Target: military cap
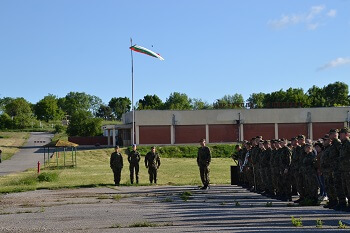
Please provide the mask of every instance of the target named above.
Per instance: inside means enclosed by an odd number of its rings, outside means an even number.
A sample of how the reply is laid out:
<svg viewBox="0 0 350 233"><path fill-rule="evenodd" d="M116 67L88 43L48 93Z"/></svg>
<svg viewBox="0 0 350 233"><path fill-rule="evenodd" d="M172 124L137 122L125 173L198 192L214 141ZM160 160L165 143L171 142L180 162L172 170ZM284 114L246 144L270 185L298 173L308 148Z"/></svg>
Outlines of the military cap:
<svg viewBox="0 0 350 233"><path fill-rule="evenodd" d="M262 138L262 136L256 136L256 138Z"/></svg>
<svg viewBox="0 0 350 233"><path fill-rule="evenodd" d="M252 141L256 139L257 138L251 138L250 142L251 141Z"/></svg>
<svg viewBox="0 0 350 233"><path fill-rule="evenodd" d="M338 129L330 129L329 133L338 133L339 132Z"/></svg>
<svg viewBox="0 0 350 233"><path fill-rule="evenodd" d="M292 137L290 140L293 141L298 139L296 137Z"/></svg>
<svg viewBox="0 0 350 233"><path fill-rule="evenodd" d="M120 147L118 146L117 144L114 148L116 149Z"/></svg>
<svg viewBox="0 0 350 233"><path fill-rule="evenodd" d="M325 134L323 138L321 139L325 140L329 140L329 134Z"/></svg>
<svg viewBox="0 0 350 233"><path fill-rule="evenodd" d="M135 147L138 145L134 144L131 146Z"/></svg>
<svg viewBox="0 0 350 233"><path fill-rule="evenodd" d="M305 139L305 136L301 134L297 136L297 139Z"/></svg>
<svg viewBox="0 0 350 233"><path fill-rule="evenodd" d="M264 140L264 144L270 143L270 140ZM272 141L273 141L273 140L272 139Z"/></svg>
<svg viewBox="0 0 350 233"><path fill-rule="evenodd" d="M157 147L153 146L152 145L151 149L155 149Z"/></svg>
<svg viewBox="0 0 350 233"><path fill-rule="evenodd" d="M343 128L338 132L341 133L349 133L349 129L346 127L344 128Z"/></svg>
<svg viewBox="0 0 350 233"><path fill-rule="evenodd" d="M279 139L275 139L274 143L275 142L276 143L280 143L282 141Z"/></svg>
<svg viewBox="0 0 350 233"><path fill-rule="evenodd" d="M315 143L314 146L318 146L322 148L323 148L323 147L322 143L318 141L318 142Z"/></svg>
<svg viewBox="0 0 350 233"><path fill-rule="evenodd" d="M307 143L306 142L305 147L311 147L313 146L309 143Z"/></svg>
<svg viewBox="0 0 350 233"><path fill-rule="evenodd" d="M259 143L264 143L264 140L260 140Z"/></svg>
<svg viewBox="0 0 350 233"><path fill-rule="evenodd" d="M248 140L244 140L243 143L248 143Z"/></svg>
<svg viewBox="0 0 350 233"><path fill-rule="evenodd" d="M288 139L282 138L280 139L281 143L282 141L286 141Z"/></svg>

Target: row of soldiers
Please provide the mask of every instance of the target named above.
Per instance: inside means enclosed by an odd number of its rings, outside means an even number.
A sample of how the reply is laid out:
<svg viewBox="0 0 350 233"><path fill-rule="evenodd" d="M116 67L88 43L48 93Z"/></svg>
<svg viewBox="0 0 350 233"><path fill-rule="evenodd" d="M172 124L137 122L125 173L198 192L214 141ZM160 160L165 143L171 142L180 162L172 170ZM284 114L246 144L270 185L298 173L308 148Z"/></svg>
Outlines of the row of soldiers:
<svg viewBox="0 0 350 233"><path fill-rule="evenodd" d="M336 129L332 129L322 138L313 143L302 135L291 138L290 144L286 138L270 140L263 140L261 136L257 136L249 141L244 141L242 147L237 145L236 150L238 151L235 157L238 161L240 172L240 176L239 181L242 186L267 196L276 198L285 201L292 201L292 195L298 194L300 198L294 202L304 205L315 205L319 204L318 188L323 186L327 194L329 202L323 207L332 208L339 210L350 211L350 203L347 207L346 197L350 202L350 150L349 131L346 127L339 131Z"/></svg>

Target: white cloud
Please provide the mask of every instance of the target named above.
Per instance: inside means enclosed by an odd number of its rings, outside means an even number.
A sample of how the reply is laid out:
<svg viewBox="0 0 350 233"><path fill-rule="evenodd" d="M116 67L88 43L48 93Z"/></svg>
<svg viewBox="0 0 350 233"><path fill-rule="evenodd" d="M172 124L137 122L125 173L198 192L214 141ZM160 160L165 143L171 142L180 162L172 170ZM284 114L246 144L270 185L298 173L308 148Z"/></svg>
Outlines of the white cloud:
<svg viewBox="0 0 350 233"><path fill-rule="evenodd" d="M335 17L337 13L338 12L334 9L332 9L328 11L327 14L328 17Z"/></svg>
<svg viewBox="0 0 350 233"><path fill-rule="evenodd" d="M291 25L301 24L305 25L307 29L312 30L313 30L317 29L320 24L316 21L318 20L326 15L329 17L335 17L337 12L334 8L330 10L325 14L321 13L326 9L326 5L318 5L316 6L312 6L309 10L308 12L296 14L295 13L287 15L285 14L281 15L280 19L269 20L268 23L271 27L278 29L284 28Z"/></svg>
<svg viewBox="0 0 350 233"><path fill-rule="evenodd" d="M349 64L350 64L350 58L344 57L346 58L342 57L338 57L340 58L336 58L336 59L329 62L325 64L319 68L318 69L319 71L331 68L333 68L344 65Z"/></svg>

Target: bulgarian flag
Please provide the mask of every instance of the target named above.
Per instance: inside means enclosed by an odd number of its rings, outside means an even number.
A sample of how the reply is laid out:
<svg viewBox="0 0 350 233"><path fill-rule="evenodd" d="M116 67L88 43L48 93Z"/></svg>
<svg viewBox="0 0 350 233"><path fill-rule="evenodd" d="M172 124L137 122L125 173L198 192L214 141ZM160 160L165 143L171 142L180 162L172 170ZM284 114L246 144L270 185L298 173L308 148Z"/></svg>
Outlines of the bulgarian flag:
<svg viewBox="0 0 350 233"><path fill-rule="evenodd" d="M136 52L139 52L153 57L157 58L161 60L163 60L165 59L161 57L160 54L154 52L146 48L136 45L132 46L131 45L130 49Z"/></svg>

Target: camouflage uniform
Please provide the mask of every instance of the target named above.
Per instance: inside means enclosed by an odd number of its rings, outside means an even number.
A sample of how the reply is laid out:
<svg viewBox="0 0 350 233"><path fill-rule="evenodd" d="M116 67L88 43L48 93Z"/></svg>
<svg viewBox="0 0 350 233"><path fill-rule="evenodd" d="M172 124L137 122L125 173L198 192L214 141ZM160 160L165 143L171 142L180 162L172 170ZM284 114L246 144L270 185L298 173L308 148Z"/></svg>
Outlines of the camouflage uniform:
<svg viewBox="0 0 350 233"><path fill-rule="evenodd" d="M315 154L313 152L309 152L311 153L306 154L303 160L302 169L304 175L305 187L304 185L305 193L305 197L314 202L313 204L316 204L318 200L318 191L317 172L317 163Z"/></svg>
<svg viewBox="0 0 350 233"><path fill-rule="evenodd" d="M139 168L140 154L136 151L132 150L129 154L128 157L128 161L130 165L129 167L130 171L130 180L131 184L133 184L134 178L134 172L135 170L136 183L140 182L139 181L139 175L138 177L139 172Z"/></svg>
<svg viewBox="0 0 350 233"><path fill-rule="evenodd" d="M340 162L341 160L340 167L341 177L342 179L344 191L347 197L348 201L349 204L350 202L350 140L348 139L344 140L343 139L342 144L340 150Z"/></svg>
<svg viewBox="0 0 350 233"><path fill-rule="evenodd" d="M305 157L305 145L300 145L295 148L295 155L293 167L295 168L295 179L297 187L297 190L300 196L300 200L303 200L305 196L305 182L303 172L302 170L303 160Z"/></svg>
<svg viewBox="0 0 350 233"><path fill-rule="evenodd" d="M273 190L272 186L271 177L271 173L270 162L272 150L271 148L268 148L262 152L261 161L261 165L263 181L265 189L266 192L270 194L271 194Z"/></svg>
<svg viewBox="0 0 350 233"><path fill-rule="evenodd" d="M251 149L250 156L250 161L252 166L253 172L253 180L254 178L253 185L254 185L256 190L258 189L258 163L259 149L258 144Z"/></svg>
<svg viewBox="0 0 350 233"><path fill-rule="evenodd" d="M279 193L280 190L278 190L279 186L278 184L279 180L279 170L278 166L279 164L278 151L277 149L273 149L271 153L270 163L271 169L271 173L273 192Z"/></svg>
<svg viewBox="0 0 350 233"><path fill-rule="evenodd" d="M121 177L121 173L123 166L123 159L121 153L117 152L113 152L111 155L110 160L110 166L114 174L114 179L115 185L119 185L120 183Z"/></svg>
<svg viewBox="0 0 350 233"><path fill-rule="evenodd" d="M148 167L149 179L150 183L154 182L156 185L157 181L157 169L159 168L160 164L160 158L158 154L159 153L148 152L145 157L145 165L147 169Z"/></svg>
<svg viewBox="0 0 350 233"><path fill-rule="evenodd" d="M289 169L290 169L291 159L291 151L287 146L280 148L280 157L279 161L280 163L279 168L280 166L281 182L281 192L284 197L288 199L291 199L291 181ZM287 171L287 173L284 172Z"/></svg>
<svg viewBox="0 0 350 233"><path fill-rule="evenodd" d="M202 182L204 187L208 187L210 182L209 174L210 172L209 166L211 161L211 153L209 148L205 146L198 148L198 150L197 163L199 167L201 180Z"/></svg>
<svg viewBox="0 0 350 233"><path fill-rule="evenodd" d="M336 193L338 200L338 205L343 206L347 205L346 204L345 194L342 183L341 172L339 169L340 161L340 151L341 143L339 139L333 139L332 141L332 145L330 146L330 150L329 154L330 158L330 166L332 170L334 178L334 184Z"/></svg>
<svg viewBox="0 0 350 233"><path fill-rule="evenodd" d="M337 197L335 188L334 184L334 180L333 171L331 167L332 159L330 156L330 145L329 145L327 146L326 146L320 158L320 164L325 181L325 189L329 200L329 204L325 207L332 207L338 204L337 201Z"/></svg>

